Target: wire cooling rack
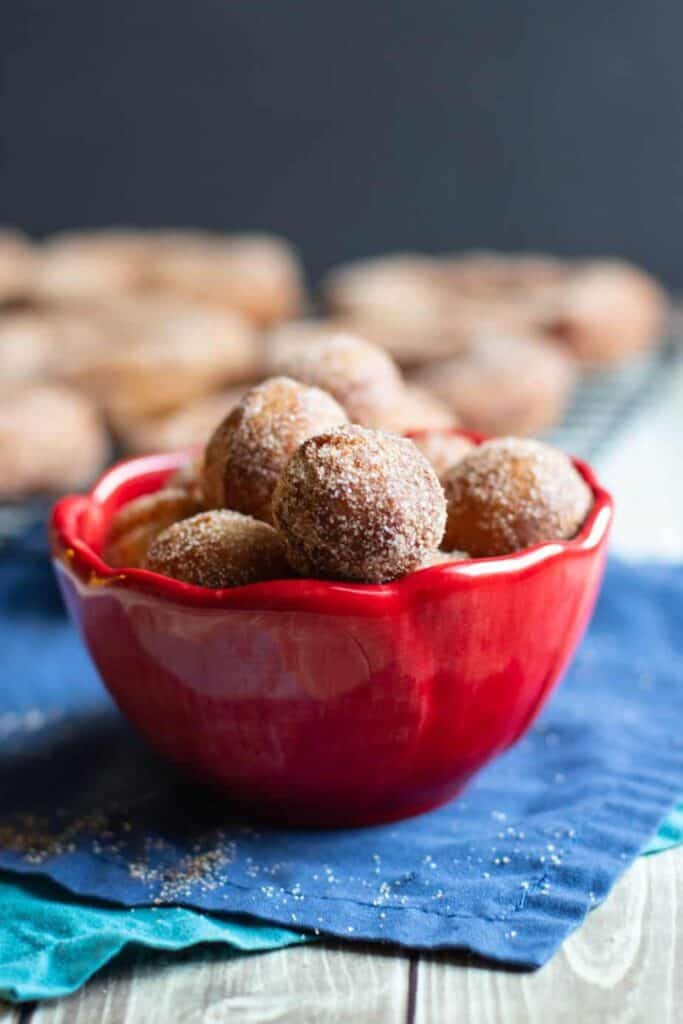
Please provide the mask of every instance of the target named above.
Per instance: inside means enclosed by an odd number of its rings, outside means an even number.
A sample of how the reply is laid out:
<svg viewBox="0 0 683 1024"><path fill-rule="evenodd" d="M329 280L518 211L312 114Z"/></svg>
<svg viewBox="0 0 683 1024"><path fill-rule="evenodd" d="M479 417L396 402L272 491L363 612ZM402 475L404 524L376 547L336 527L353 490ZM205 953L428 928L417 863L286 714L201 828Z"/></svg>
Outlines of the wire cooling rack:
<svg viewBox="0 0 683 1024"><path fill-rule="evenodd" d="M683 357L683 330L679 331L683 324L674 324L658 348L635 356L616 368L586 374L580 382L563 422L547 436L547 440L561 449L588 461L594 459L614 434L647 403L666 382L673 363Z"/></svg>
<svg viewBox="0 0 683 1024"><path fill-rule="evenodd" d="M569 453L590 461L625 423L638 412L666 381L674 361L683 358L683 312L674 316L666 337L656 349L637 355L614 369L586 374L581 381L562 424L547 436L547 440ZM46 499L17 504L0 504L0 550L10 544L40 556L44 555L47 543L45 527L50 505Z"/></svg>

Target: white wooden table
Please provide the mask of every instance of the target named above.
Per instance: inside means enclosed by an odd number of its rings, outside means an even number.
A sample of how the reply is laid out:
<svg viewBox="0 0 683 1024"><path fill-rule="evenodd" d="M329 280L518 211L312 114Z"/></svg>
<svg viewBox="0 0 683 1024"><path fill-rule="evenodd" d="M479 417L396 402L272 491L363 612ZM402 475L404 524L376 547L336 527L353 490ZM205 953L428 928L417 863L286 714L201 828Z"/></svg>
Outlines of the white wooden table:
<svg viewBox="0 0 683 1024"><path fill-rule="evenodd" d="M490 969L460 955L402 955L373 948L318 944L232 960L224 950L212 947L173 957L131 953L123 963L102 972L77 995L54 1004L0 1010L0 1024L175 1024L220 1024L234 1021L243 1024L321 1024L327 1022L418 1024L517 1024L612 1024L616 1022L670 1024L683 1020L683 848L636 861L605 901L546 967L532 974ZM616 495L619 508L614 531L614 549L629 557L683 558L683 360L673 370L667 386L597 461L601 477Z"/></svg>

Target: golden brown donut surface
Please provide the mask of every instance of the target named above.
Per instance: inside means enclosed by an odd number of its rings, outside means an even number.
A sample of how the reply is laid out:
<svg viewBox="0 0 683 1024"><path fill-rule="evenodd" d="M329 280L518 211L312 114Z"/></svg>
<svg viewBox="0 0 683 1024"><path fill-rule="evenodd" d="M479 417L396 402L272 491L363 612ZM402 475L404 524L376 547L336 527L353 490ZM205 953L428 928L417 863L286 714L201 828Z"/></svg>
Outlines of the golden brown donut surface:
<svg viewBox="0 0 683 1024"><path fill-rule="evenodd" d="M249 390L218 427L207 445L204 466L204 492L209 506L231 508L270 523L272 494L278 479L288 460L300 444L310 436L346 422L346 413L330 395L318 388L310 387L285 377L269 379Z"/></svg>
<svg viewBox="0 0 683 1024"><path fill-rule="evenodd" d="M466 550L473 558L503 555L547 541L570 539L580 529L592 505L592 493L565 453L537 441L514 438L499 438L478 446L449 470L443 480L448 506L448 516L442 548Z"/></svg>
<svg viewBox="0 0 683 1024"><path fill-rule="evenodd" d="M103 560L115 568L143 566L150 544L161 532L174 523L194 515L203 509L203 503L190 489L176 486L169 486L157 492L142 496L129 502L121 508L113 518L103 551Z"/></svg>
<svg viewBox="0 0 683 1024"><path fill-rule="evenodd" d="M390 356L379 347L356 336L332 330L318 341L281 351L273 367L274 371L329 392L345 409L351 421L369 425L384 411L394 407L402 394L403 384L400 372Z"/></svg>
<svg viewBox="0 0 683 1024"><path fill-rule="evenodd" d="M291 573L285 558L282 540L276 531L265 523L231 510L211 510L172 525L157 537L148 552L146 563L148 569L185 582L214 589L237 586L270 580L287 578Z"/></svg>
<svg viewBox="0 0 683 1024"><path fill-rule="evenodd" d="M428 552L439 546L445 522L445 503L442 488L431 466L410 440L356 426L346 426L311 438L300 446L287 465L277 485L273 501L274 520L285 540L289 562L298 573L307 576L374 583L389 581L418 568Z"/></svg>

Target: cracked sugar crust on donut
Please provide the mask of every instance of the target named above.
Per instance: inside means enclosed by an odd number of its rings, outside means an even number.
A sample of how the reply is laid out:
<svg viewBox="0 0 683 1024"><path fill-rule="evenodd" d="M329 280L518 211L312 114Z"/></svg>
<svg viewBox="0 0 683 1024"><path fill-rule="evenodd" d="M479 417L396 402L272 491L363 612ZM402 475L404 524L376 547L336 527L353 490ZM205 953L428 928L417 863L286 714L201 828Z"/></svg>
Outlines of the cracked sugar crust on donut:
<svg viewBox="0 0 683 1024"><path fill-rule="evenodd" d="M399 577L419 567L427 553L439 546L445 525L445 499L436 474L411 440L350 425L311 438L300 447L289 462L277 486L273 502L274 519L285 540L289 562L300 575L380 584Z"/></svg>
<svg viewBox="0 0 683 1024"><path fill-rule="evenodd" d="M204 512L174 524L160 534L151 546L146 559L146 568L184 582L213 589L225 588L290 577L291 572L286 560L282 539L272 527L263 522L237 512L222 509Z"/></svg>
<svg viewBox="0 0 683 1024"><path fill-rule="evenodd" d="M142 496L129 502L120 509L113 518L103 551L103 560L115 568L134 568L143 566L150 545L159 534L175 522L197 514L204 506L197 494L183 487L169 486L155 493Z"/></svg>
<svg viewBox="0 0 683 1024"><path fill-rule="evenodd" d="M503 555L547 541L571 539L579 531L592 505L593 499L589 487L564 453L538 441L514 438L501 438L480 445L451 469L443 480L448 506L448 517L442 548L466 550L473 558Z"/></svg>
<svg viewBox="0 0 683 1024"><path fill-rule="evenodd" d="M271 504L274 488L286 464L299 445L312 435L348 422L347 414L330 395L318 388L310 387L285 377L269 379L249 390L218 427L207 445L204 464L204 491L208 505L234 509L267 522L271 522Z"/></svg>

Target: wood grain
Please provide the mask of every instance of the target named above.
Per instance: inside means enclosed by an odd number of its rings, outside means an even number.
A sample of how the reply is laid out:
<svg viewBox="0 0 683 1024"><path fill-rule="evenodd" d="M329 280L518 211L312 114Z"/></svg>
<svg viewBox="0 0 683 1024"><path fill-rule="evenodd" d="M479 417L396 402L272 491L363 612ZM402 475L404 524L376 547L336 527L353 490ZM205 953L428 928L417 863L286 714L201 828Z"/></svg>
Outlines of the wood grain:
<svg viewBox="0 0 683 1024"><path fill-rule="evenodd" d="M334 946L312 945L261 955L232 959L216 947L208 947L194 954L170 958L137 956L127 970L110 970L70 998L37 1009L30 1024L156 1024L221 1024L234 1021L243 1024L272 1024L291 1021L297 1024L320 1024L370 1021L374 1024L392 1024L406 1020L408 988L408 958L366 950L354 953Z"/></svg>
<svg viewBox="0 0 683 1024"><path fill-rule="evenodd" d="M673 1024L683 1016L683 849L638 860L615 888L603 906L595 910L547 966L531 975L487 970L471 966L456 968L445 958L421 959L416 997L416 1024L483 1024L566 1024L620 1024L631 1024L651 1020L659 1024Z"/></svg>
<svg viewBox="0 0 683 1024"><path fill-rule="evenodd" d="M100 975L73 997L35 1009L31 1024L176 1024L221 1024L238 1020L242 1024L322 1024L327 1021L383 1024L505 1024L576 1024L634 1024L651 1019L658 1024L672 1024L680 1019L683 1005L683 848L637 861L611 894L547 966L533 975L485 969L450 956L421 957L418 961L399 954L321 944L232 960L223 950L212 946L179 956L136 954ZM10 1011L0 1024L20 1024ZM409 999L409 979L414 991Z"/></svg>

